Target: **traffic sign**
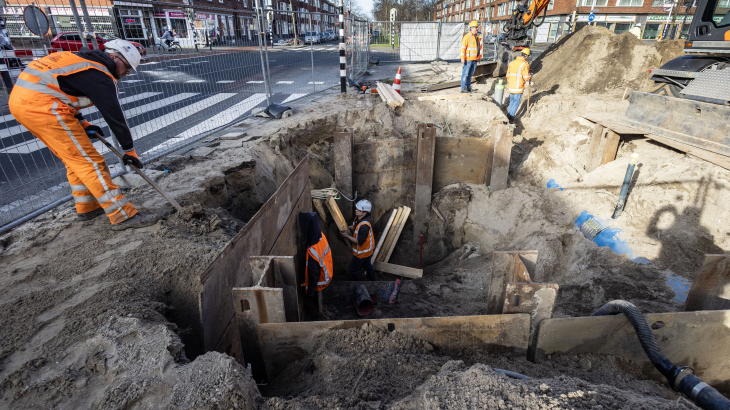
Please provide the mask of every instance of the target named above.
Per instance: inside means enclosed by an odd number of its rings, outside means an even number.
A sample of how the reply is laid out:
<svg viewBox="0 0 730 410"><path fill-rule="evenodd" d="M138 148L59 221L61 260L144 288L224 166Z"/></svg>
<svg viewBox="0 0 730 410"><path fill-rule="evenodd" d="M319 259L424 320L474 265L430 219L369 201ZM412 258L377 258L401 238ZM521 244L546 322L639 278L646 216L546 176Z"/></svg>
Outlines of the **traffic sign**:
<svg viewBox="0 0 730 410"><path fill-rule="evenodd" d="M589 23L590 22L593 22L595 19L595 15L592 13L591 13L588 18Z"/></svg>
<svg viewBox="0 0 730 410"><path fill-rule="evenodd" d="M23 13L25 24L29 30L34 34L41 36L48 32L49 28L49 23L47 17L43 11L39 8L33 5L30 5L25 8Z"/></svg>

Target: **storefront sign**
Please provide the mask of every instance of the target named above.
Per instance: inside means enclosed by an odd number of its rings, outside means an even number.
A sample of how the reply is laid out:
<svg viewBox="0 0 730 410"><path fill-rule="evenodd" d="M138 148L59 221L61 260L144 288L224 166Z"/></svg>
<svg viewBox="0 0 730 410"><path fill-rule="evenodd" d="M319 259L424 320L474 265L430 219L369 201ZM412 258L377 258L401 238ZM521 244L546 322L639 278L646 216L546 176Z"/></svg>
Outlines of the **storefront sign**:
<svg viewBox="0 0 730 410"><path fill-rule="evenodd" d="M125 21L128 24L137 24L137 20L134 18L126 18Z"/></svg>
<svg viewBox="0 0 730 410"><path fill-rule="evenodd" d="M200 20L214 20L215 16L210 14L199 13L195 13L195 19Z"/></svg>
<svg viewBox="0 0 730 410"><path fill-rule="evenodd" d="M169 11L167 12L170 18L186 18L185 13L183 12L171 11Z"/></svg>
<svg viewBox="0 0 730 410"><path fill-rule="evenodd" d="M50 14L55 15L65 15L70 16L74 14L71 8L59 7L50 7ZM88 12L90 16L109 16L108 9L88 8ZM83 16L83 12L81 8L76 8L80 16Z"/></svg>
<svg viewBox="0 0 730 410"><path fill-rule="evenodd" d="M550 17L545 17L544 21L547 22L551 22L549 23L555 22L559 22L560 18L559 16L554 16Z"/></svg>
<svg viewBox="0 0 730 410"><path fill-rule="evenodd" d="M607 21L614 22L632 22L635 20L635 16L631 15L608 15L607 17Z"/></svg>
<svg viewBox="0 0 730 410"><path fill-rule="evenodd" d="M146 4L129 2L119 1L115 1L112 3L116 6L122 6L141 7L153 7L153 5L151 4Z"/></svg>
<svg viewBox="0 0 730 410"><path fill-rule="evenodd" d="M3 14L18 15L22 15L23 13L23 8L19 7L3 7L2 10L3 10Z"/></svg>
<svg viewBox="0 0 730 410"><path fill-rule="evenodd" d="M153 17L158 18L165 18L166 16L165 12L154 12L153 15Z"/></svg>
<svg viewBox="0 0 730 410"><path fill-rule="evenodd" d="M668 17L668 15L651 15L647 16L647 21L666 21ZM691 21L690 16L688 17L688 21Z"/></svg>

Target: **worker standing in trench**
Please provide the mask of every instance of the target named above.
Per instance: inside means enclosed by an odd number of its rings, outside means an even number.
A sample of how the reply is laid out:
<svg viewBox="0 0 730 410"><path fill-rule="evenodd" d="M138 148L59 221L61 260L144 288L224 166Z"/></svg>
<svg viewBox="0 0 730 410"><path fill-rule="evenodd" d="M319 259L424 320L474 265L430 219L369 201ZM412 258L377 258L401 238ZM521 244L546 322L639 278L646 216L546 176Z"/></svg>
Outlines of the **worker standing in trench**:
<svg viewBox="0 0 730 410"><path fill-rule="evenodd" d="M367 275L367 279L371 281L376 281L374 268L371 262L371 257L374 251L375 245L375 240L372 228L373 218L371 213L372 207L371 203L367 200L362 200L357 203L355 212L356 217L350 229L355 234L351 236L346 232L340 232L341 236L350 242L353 255L348 270L355 280L361 281L366 279L362 272L363 267Z"/></svg>
<svg viewBox="0 0 730 410"><path fill-rule="evenodd" d="M30 63L18 78L9 98L9 108L15 119L46 145L65 164L79 221L88 221L104 214L108 216L114 230L143 227L154 224L158 219L155 215L140 214L112 181L111 174L103 156L94 148L91 141L94 133L104 135L101 128L86 121L80 113L80 109L94 105L105 119L124 151L123 162L143 168L134 148L133 139L118 98L117 80L131 73L135 73L141 59L139 51L130 43L124 40L116 39L105 43L105 51L82 48L77 52L65 52L55 53Z"/></svg>
<svg viewBox="0 0 730 410"><path fill-rule="evenodd" d="M470 31L463 37L460 52L460 57L462 65L461 90L462 93L469 93L473 92L471 85L472 77L478 63L482 57L483 44L482 37L478 35L478 21L471 21L469 25Z"/></svg>
<svg viewBox="0 0 730 410"><path fill-rule="evenodd" d="M305 292L307 296L314 296L316 291L320 291L327 287L332 280L333 268L333 263L332 256L329 244L326 238L322 233L319 225L318 214L315 212L300 213L300 222L304 231L306 250L305 281L300 285L305 287Z"/></svg>
<svg viewBox="0 0 730 410"><path fill-rule="evenodd" d="M526 59L530 54L530 48L524 48L516 59L509 65L506 76L507 78L507 89L510 95L508 111L507 116L510 123L514 123L516 113L523 95L526 82L531 80L530 66Z"/></svg>

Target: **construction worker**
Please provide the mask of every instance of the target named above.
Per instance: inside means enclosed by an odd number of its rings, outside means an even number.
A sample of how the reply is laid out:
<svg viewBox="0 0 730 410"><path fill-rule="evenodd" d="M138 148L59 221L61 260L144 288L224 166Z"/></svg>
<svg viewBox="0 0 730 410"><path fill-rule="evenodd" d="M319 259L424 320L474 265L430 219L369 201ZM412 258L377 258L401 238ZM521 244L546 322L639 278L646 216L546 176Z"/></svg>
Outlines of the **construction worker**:
<svg viewBox="0 0 730 410"><path fill-rule="evenodd" d="M460 55L461 62L463 66L461 80L461 93L469 93L473 91L471 86L472 76L476 68L478 61L480 61L482 57L483 44L482 37L476 33L478 33L478 25L477 21L471 21L469 25L470 32L465 35L462 40Z"/></svg>
<svg viewBox="0 0 730 410"><path fill-rule="evenodd" d="M507 89L510 95L510 99L507 116L510 123L514 123L514 118L523 95L526 82L531 79L530 67L526 59L530 54L530 49L527 48L522 49L520 54L508 67L506 76L507 78Z"/></svg>
<svg viewBox="0 0 730 410"><path fill-rule="evenodd" d="M371 257L375 248L375 240L372 228L373 220L371 213L372 205L368 200L362 200L357 203L355 212L356 217L350 229L354 233L352 237L346 232L340 232L343 238L350 242L353 254L348 270L355 280L366 280L362 273L362 268L364 268L367 274L367 280L376 281L375 272L371 262Z"/></svg>
<svg viewBox="0 0 730 410"><path fill-rule="evenodd" d="M9 97L9 108L15 119L46 145L65 164L79 220L87 221L105 213L108 217L114 230L142 227L154 224L157 220L156 216L139 214L112 181L109 169L104 159L92 145L91 138L95 138L94 132L104 136L101 128L86 121L79 112L82 108L95 105L116 137L124 152L123 163L142 167L135 150L132 137L118 98L117 80L134 71L142 59L137 49L125 40L116 39L105 43L105 52L83 48L76 52L58 52L31 62L20 75Z"/></svg>
<svg viewBox="0 0 730 410"><path fill-rule="evenodd" d="M629 30L629 33L633 34L635 36L639 39L641 39L642 32L640 23L636 23L634 27Z"/></svg>
<svg viewBox="0 0 730 410"><path fill-rule="evenodd" d="M310 213L300 213L300 222L304 230L306 250L306 260L304 282L301 286L305 286L305 293L309 296L313 296L315 292L320 291L327 287L332 280L333 266L332 256L330 251L330 247L326 238L322 233L319 224L318 215L315 211Z"/></svg>

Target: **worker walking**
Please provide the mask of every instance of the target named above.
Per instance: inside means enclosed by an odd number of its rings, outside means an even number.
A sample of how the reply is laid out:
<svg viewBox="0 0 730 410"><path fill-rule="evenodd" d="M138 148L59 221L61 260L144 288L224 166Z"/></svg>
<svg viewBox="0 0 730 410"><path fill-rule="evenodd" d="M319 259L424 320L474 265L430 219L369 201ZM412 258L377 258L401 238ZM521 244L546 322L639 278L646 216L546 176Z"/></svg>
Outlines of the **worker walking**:
<svg viewBox="0 0 730 410"><path fill-rule="evenodd" d="M305 286L305 293L309 296L313 296L315 292L320 291L327 287L332 280L333 266L333 262L329 244L326 238L322 233L319 224L318 215L315 211L310 213L300 213L300 221L304 231L306 249L306 260L304 282L301 286Z"/></svg>
<svg viewBox="0 0 730 410"><path fill-rule="evenodd" d="M368 200L362 200L357 203L355 212L356 216L355 220L350 228L353 233L353 236L348 235L347 232L340 232L343 238L350 242L353 254L348 270L355 280L365 280L365 276L361 272L364 267L368 280L375 281L375 273L374 268L371 262L371 257L374 251L375 245L375 240L372 228L373 220L371 213L372 205Z"/></svg>
<svg viewBox="0 0 730 410"><path fill-rule="evenodd" d="M103 214L108 215L114 230L149 226L157 221L156 216L139 214L112 181L111 174L103 156L93 147L91 140L94 133L104 136L101 128L86 121L80 113L80 109L94 105L105 119L124 151L123 162L143 168L135 151L132 137L118 98L117 80L137 69L141 59L140 53L132 44L124 40L116 39L105 43L105 52L83 48L76 52L65 52L55 53L32 62L27 67L20 75L10 95L9 107L14 118L47 146L65 164L79 220L87 221Z"/></svg>
<svg viewBox="0 0 730 410"><path fill-rule="evenodd" d="M461 63L463 64L461 80L461 93L469 93L473 91L471 86L472 76L476 68L477 64L481 59L483 54L483 44L482 37L478 35L478 25L477 21L471 21L469 26L470 31L463 37L460 54Z"/></svg>
<svg viewBox="0 0 730 410"><path fill-rule="evenodd" d="M510 99L507 116L510 123L514 123L515 116L524 92L525 85L531 78L530 67L526 59L530 54L530 48L523 48L519 56L508 66L507 75L507 89L510 95Z"/></svg>

